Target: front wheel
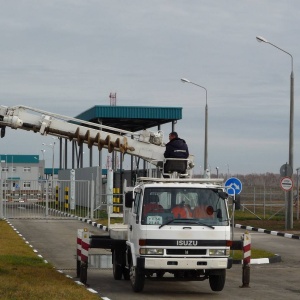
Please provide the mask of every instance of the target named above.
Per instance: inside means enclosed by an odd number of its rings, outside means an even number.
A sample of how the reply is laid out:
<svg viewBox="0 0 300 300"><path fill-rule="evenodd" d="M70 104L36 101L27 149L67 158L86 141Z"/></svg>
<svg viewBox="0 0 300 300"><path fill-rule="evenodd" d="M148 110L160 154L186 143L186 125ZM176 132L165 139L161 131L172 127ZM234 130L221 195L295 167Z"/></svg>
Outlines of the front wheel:
<svg viewBox="0 0 300 300"><path fill-rule="evenodd" d="M142 291L144 287L145 277L144 273L138 267L134 267L132 262L131 260L130 267L130 275L129 273L132 288L134 292L140 292Z"/></svg>
<svg viewBox="0 0 300 300"><path fill-rule="evenodd" d="M225 269L223 270L219 270L219 274L215 275L209 275L209 283L212 291L222 291L224 287L225 283L226 275L226 271Z"/></svg>

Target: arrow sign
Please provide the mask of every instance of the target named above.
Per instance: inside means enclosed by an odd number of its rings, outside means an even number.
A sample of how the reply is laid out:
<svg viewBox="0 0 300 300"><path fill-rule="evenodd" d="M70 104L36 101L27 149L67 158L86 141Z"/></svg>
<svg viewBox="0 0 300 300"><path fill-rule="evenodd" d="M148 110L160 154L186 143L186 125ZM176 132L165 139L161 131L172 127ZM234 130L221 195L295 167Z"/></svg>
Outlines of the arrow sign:
<svg viewBox="0 0 300 300"><path fill-rule="evenodd" d="M283 177L280 182L280 183L281 188L285 191L288 191L292 189L293 187L293 180L289 177Z"/></svg>
<svg viewBox="0 0 300 300"><path fill-rule="evenodd" d="M242 184L240 180L234 177L232 177L226 180L228 181L225 182L225 186L227 190L227 193L232 196L236 194L240 194L242 190Z"/></svg>

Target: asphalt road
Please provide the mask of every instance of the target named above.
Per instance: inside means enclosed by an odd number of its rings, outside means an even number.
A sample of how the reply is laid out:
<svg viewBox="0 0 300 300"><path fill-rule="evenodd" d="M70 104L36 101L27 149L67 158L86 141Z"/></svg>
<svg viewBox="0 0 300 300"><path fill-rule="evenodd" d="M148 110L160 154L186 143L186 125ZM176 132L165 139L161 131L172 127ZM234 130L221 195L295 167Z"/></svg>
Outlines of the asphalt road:
<svg viewBox="0 0 300 300"><path fill-rule="evenodd" d="M142 299L185 299L273 299L300 299L300 240L296 240L262 233L250 232L252 241L252 247L271 251L281 256L282 262L267 264L252 264L250 268L250 288L241 288L242 282L242 265L234 265L232 269L227 270L227 277L224 291L217 293L211 292L208 281L198 282L155 282L146 280L143 293L133 293L129 281L122 280L118 281L114 280L111 269L88 269L88 286L98 292L100 296L113 300ZM22 219L11 219L10 222L23 236L43 258L50 262L58 269L77 280L76 275L76 247L77 229L86 228L95 233L106 233L97 228L77 220L65 219L46 220ZM237 239L246 231L241 229L235 229L235 238Z"/></svg>

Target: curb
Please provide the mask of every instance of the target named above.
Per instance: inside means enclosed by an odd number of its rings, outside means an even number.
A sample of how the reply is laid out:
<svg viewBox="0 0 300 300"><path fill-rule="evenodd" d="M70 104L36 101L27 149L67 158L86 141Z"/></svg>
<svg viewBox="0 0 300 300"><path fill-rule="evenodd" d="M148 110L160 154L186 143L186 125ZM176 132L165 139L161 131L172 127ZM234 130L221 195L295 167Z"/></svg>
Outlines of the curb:
<svg viewBox="0 0 300 300"><path fill-rule="evenodd" d="M262 233L264 233L279 236L289 238L296 239L300 240L300 235L296 235L287 233L280 232L268 230L260 228L250 227L252 226L247 226L239 224L235 224L235 227L238 228L255 231Z"/></svg>
<svg viewBox="0 0 300 300"><path fill-rule="evenodd" d="M79 221L81 221L91 225L98 228L98 229L108 232L108 227L104 225L97 223L87 218L77 217Z"/></svg>
<svg viewBox="0 0 300 300"><path fill-rule="evenodd" d="M251 226L247 226L239 224L235 224L235 226L234 227L242 229L254 231L262 233L270 234L272 235L279 236L287 238L298 239L300 240L300 236L297 235L280 232L268 230L260 228L256 228ZM275 254L275 256L268 258L255 259L251 259L251 264L264 264L281 262L281 256L277 254ZM241 260L234 260L233 263L236 264L243 264L243 261Z"/></svg>
<svg viewBox="0 0 300 300"><path fill-rule="evenodd" d="M280 255L275 254L275 256L268 258L251 259L250 264L250 265L257 264L262 264L277 263L282 261ZM243 264L243 260L233 260L233 264Z"/></svg>
<svg viewBox="0 0 300 300"><path fill-rule="evenodd" d="M91 225L98 228L99 229L108 232L108 227L104 225L97 223L88 218L82 217L77 216L66 212L62 212L56 209L52 208L50 208L49 211L54 213L59 214L65 217L68 217L76 219L80 221Z"/></svg>

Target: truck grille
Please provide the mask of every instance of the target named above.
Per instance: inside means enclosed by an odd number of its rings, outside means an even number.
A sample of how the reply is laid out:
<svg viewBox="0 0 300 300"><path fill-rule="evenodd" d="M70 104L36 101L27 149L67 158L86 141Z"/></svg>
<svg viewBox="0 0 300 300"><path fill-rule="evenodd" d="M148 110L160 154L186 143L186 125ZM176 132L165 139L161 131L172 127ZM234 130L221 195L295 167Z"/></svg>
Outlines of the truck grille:
<svg viewBox="0 0 300 300"><path fill-rule="evenodd" d="M166 254L169 255L206 255L206 249L166 249Z"/></svg>

